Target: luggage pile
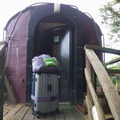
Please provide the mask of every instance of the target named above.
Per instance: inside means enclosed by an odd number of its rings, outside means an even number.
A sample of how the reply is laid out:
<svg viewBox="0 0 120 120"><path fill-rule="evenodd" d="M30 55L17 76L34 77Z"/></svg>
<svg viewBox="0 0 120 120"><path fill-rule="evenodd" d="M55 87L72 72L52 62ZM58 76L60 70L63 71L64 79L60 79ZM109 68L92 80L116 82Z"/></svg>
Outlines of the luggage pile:
<svg viewBox="0 0 120 120"><path fill-rule="evenodd" d="M56 58L50 56L45 54L39 56L37 56L32 59L32 68L33 72L32 81L32 88L31 101L32 105L31 105L33 113L34 114L38 114L36 115L42 114L49 113L53 112L58 111L59 107L59 78L58 73L59 75L60 71L59 65L56 59Z"/></svg>
<svg viewBox="0 0 120 120"><path fill-rule="evenodd" d="M45 54L43 54L39 56L35 56L32 60L32 71L38 73L38 72L41 73L39 72L44 73L56 73L56 74L60 73L60 68L58 62L55 57L50 57L52 56Z"/></svg>

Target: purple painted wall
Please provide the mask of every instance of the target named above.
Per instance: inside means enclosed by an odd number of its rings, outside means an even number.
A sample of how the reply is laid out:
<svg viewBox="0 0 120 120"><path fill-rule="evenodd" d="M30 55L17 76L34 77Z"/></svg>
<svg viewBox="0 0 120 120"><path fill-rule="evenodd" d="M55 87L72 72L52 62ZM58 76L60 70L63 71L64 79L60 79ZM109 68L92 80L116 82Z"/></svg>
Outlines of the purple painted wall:
<svg viewBox="0 0 120 120"><path fill-rule="evenodd" d="M30 11L27 11L22 14L17 23L15 29L14 28L15 23L17 19L18 16L17 16L11 20L9 24L6 29L7 36L8 36L11 35L10 40L9 41L8 43L7 58L6 62L7 66L7 76L10 81L13 91L17 101L20 102L25 102L25 98L26 82L26 64L27 50L28 32L28 22L30 18ZM11 34L11 32L14 29L13 33Z"/></svg>

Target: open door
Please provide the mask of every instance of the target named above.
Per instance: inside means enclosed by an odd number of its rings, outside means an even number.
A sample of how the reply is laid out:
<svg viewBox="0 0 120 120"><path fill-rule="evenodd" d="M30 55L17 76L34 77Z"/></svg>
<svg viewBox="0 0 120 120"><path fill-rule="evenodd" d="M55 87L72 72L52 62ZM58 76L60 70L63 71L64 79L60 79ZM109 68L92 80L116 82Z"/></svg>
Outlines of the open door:
<svg viewBox="0 0 120 120"><path fill-rule="evenodd" d="M70 38L71 40L70 35L71 33L69 29L66 29L62 35L61 37L60 44L60 54L59 52L60 60L59 58L61 69L62 67L62 71L60 79L60 100L63 101L69 101L70 99L70 80L69 78L70 72L69 68L70 70Z"/></svg>
<svg viewBox="0 0 120 120"><path fill-rule="evenodd" d="M44 32L45 34L44 33L45 39L43 40L47 41L47 46L46 46L47 48L45 52L46 53L52 55L54 57L56 57L59 63L62 70L61 74L60 75L59 89L60 93L60 101L62 101L66 102L70 101L70 94L71 88L72 88L70 84L71 84L71 82L70 78L72 78L72 74L70 74L72 63L71 65L72 59L71 60L72 49L71 44L72 30L66 26L59 26L61 27L57 27L50 29L49 29ZM51 48L50 46L52 46L52 50Z"/></svg>

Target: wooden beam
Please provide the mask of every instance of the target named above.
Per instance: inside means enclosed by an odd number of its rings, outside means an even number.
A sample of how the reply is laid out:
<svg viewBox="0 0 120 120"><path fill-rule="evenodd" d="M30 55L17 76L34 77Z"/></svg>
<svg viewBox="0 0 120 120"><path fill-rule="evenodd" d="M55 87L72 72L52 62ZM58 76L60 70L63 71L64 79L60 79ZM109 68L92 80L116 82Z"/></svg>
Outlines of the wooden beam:
<svg viewBox="0 0 120 120"><path fill-rule="evenodd" d="M0 78L1 83L0 81L0 120L3 120L3 110L4 98L4 80L1 80Z"/></svg>
<svg viewBox="0 0 120 120"><path fill-rule="evenodd" d="M99 46L93 45L85 45L85 49L91 49L96 50L107 53L116 54L120 55L120 50L113 49Z"/></svg>
<svg viewBox="0 0 120 120"><path fill-rule="evenodd" d="M0 76L0 120L4 119L3 118L3 111L4 97L4 76L6 71L6 67L5 66Z"/></svg>
<svg viewBox="0 0 120 120"><path fill-rule="evenodd" d="M19 104L17 105L8 113L4 116L4 120L15 120L14 117L14 115L25 105L23 104Z"/></svg>
<svg viewBox="0 0 120 120"><path fill-rule="evenodd" d="M2 41L2 44L0 41L0 120L3 120L3 111L4 97L4 77L6 69L5 64L5 45Z"/></svg>
<svg viewBox="0 0 120 120"><path fill-rule="evenodd" d="M88 86L87 84L87 91L86 102L88 110L88 118L89 120L93 120L92 115L92 114L93 100ZM92 76L91 68L92 68L90 63L87 57L86 58L86 68L89 72Z"/></svg>
<svg viewBox="0 0 120 120"><path fill-rule="evenodd" d="M112 114L106 114L105 116L106 120L108 120L112 118L113 118Z"/></svg>
<svg viewBox="0 0 120 120"><path fill-rule="evenodd" d="M102 104L101 106L97 95L93 86L93 84L91 80L91 76L90 76L88 71L86 70L88 69L85 69L85 73L87 84L89 88L91 94L96 108L98 113L98 116L100 120L105 120L105 116L103 110L102 106L101 108Z"/></svg>
<svg viewBox="0 0 120 120"><path fill-rule="evenodd" d="M6 46L5 42L3 42L1 43L0 41L0 55L4 53L3 52L5 51Z"/></svg>
<svg viewBox="0 0 120 120"><path fill-rule="evenodd" d="M6 66L4 66L4 68L0 76L0 80L1 78L0 83L4 78L6 70Z"/></svg>
<svg viewBox="0 0 120 120"><path fill-rule="evenodd" d="M106 63L104 64L107 65L113 64L120 61L120 57L117 58Z"/></svg>
<svg viewBox="0 0 120 120"><path fill-rule="evenodd" d="M0 45L6 44L5 43L5 41L0 41Z"/></svg>
<svg viewBox="0 0 120 120"><path fill-rule="evenodd" d="M9 101L10 101L14 103L16 103L16 100L13 93L10 85L6 75L5 76L5 85L8 93Z"/></svg>
<svg viewBox="0 0 120 120"><path fill-rule="evenodd" d="M86 54L89 60L93 67L95 72L98 77L99 81L101 85L107 100L113 116L115 120L120 120L120 97L116 89L109 76L103 65L100 61L99 59L93 50L89 49L85 49Z"/></svg>
<svg viewBox="0 0 120 120"><path fill-rule="evenodd" d="M120 74L120 70L116 69L107 69L108 73L113 74Z"/></svg>
<svg viewBox="0 0 120 120"><path fill-rule="evenodd" d="M87 95L86 94L85 98L88 111L88 120L93 120L92 114L92 110L91 103L89 100Z"/></svg>

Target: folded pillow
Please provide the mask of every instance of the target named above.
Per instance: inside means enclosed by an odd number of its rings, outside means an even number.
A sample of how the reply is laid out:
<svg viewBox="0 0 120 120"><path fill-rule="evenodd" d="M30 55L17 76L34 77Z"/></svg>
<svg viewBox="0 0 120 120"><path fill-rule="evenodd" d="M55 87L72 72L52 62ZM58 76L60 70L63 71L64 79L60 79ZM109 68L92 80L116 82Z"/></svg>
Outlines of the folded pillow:
<svg viewBox="0 0 120 120"><path fill-rule="evenodd" d="M57 66L57 64L54 58L52 57L50 58L43 58L43 60L45 64L45 66L49 67L50 66Z"/></svg>

